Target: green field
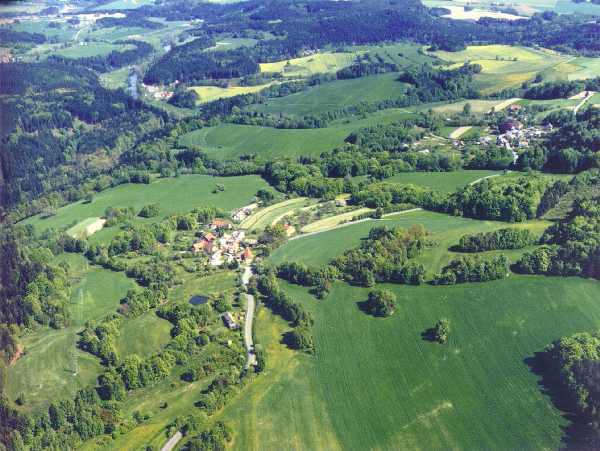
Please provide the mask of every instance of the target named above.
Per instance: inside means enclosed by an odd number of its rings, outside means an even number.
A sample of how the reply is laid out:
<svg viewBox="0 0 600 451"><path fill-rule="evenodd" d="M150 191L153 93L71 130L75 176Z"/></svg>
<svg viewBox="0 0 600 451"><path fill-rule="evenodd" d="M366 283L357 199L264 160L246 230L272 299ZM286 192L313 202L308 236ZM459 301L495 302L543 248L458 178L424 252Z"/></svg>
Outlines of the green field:
<svg viewBox="0 0 600 451"><path fill-rule="evenodd" d="M270 63L260 63L260 72L276 73L280 73L286 77L304 77L319 73L330 73L351 65L359 53L357 52L338 53L334 52L323 52L308 56Z"/></svg>
<svg viewBox="0 0 600 451"><path fill-rule="evenodd" d="M317 156L322 152L342 145L345 139L351 132L360 128L382 123L394 122L412 115L409 111L401 109L393 109L378 112L363 119L345 120L332 123L328 128L310 129L281 129L248 125L224 124L194 131L181 136L179 142L181 146L195 145L205 148L209 156L225 159L237 158L245 154L256 154L260 157L266 158L287 156L294 157L305 155Z"/></svg>
<svg viewBox="0 0 600 451"><path fill-rule="evenodd" d="M423 224L430 233L432 238L440 245L429 249L417 259L424 264L429 275L436 273L452 258L463 254L447 250L453 245L457 244L461 235L489 231L508 226L507 223L492 221L481 221L467 218L457 217L422 210L408 213L401 213L378 220L367 221L305 237L300 237L289 242L272 253L270 261L277 263L288 261L300 261L308 265L324 265L336 256L342 254L345 250L359 245L361 240L367 236L371 228L378 226L400 226L406 228L416 224ZM512 226L529 228L533 233L541 235L543 231L550 223L545 221L533 221ZM502 251L514 260L521 254L522 250ZM493 251L488 254L494 254L499 252Z"/></svg>
<svg viewBox="0 0 600 451"><path fill-rule="evenodd" d="M569 73L578 69L566 65L574 58L554 51L517 46L499 45L484 45L482 46L468 46L464 51L454 52L438 51L433 54L444 60L454 63L451 67L456 67L465 63L474 63L482 66L482 72L475 76L476 87L483 93L487 94L504 89L519 86L524 82L533 79L537 73L543 74L548 78L566 78Z"/></svg>
<svg viewBox="0 0 600 451"><path fill-rule="evenodd" d="M197 102L199 104L205 103L220 99L232 97L234 96L247 94L256 93L272 85L272 83L253 86L234 86L223 88L216 86L194 86L190 88L197 93L199 98Z"/></svg>
<svg viewBox="0 0 600 451"><path fill-rule="evenodd" d="M119 10L136 9L142 6L154 4L154 0L115 0L110 2L105 3L94 8L96 10Z"/></svg>
<svg viewBox="0 0 600 451"><path fill-rule="evenodd" d="M155 311L149 311L138 317L130 320L128 320L124 323L116 342L116 351L121 359L134 353L143 358L150 354L159 350L171 340L170 332L172 325L167 321L158 317Z"/></svg>
<svg viewBox="0 0 600 451"><path fill-rule="evenodd" d="M563 419L537 385L538 379L523 362L555 338L582 330L595 330L600 324L600 310L595 300L600 293L600 285L592 281L515 276L510 279L486 284L471 284L447 288L425 287L415 288L392 286L399 299L399 311L391 318L383 320L365 315L356 305L366 298L367 290L336 284L329 298L319 303L298 287L288 287L288 293L314 311L317 354L314 358L302 356L286 368L273 367L266 375L261 394L251 392L248 401L240 399L240 406L232 405L225 416L234 423L234 449L262 449L267 443L288 449L548 449L559 448ZM450 344L443 346L421 340L421 333L443 316L449 318L453 326Z"/></svg>
<svg viewBox="0 0 600 451"><path fill-rule="evenodd" d="M419 172L401 173L384 180L388 182L402 183L404 184L408 183L423 186L448 193L453 192L460 188L481 178L489 176L498 173L498 171L484 170L468 170L463 171L441 172Z"/></svg>
<svg viewBox="0 0 600 451"><path fill-rule="evenodd" d="M207 51L213 51L217 50L222 51L227 50L231 50L242 47L253 47L258 43L258 39L246 38L223 37L214 44L216 45L205 50Z"/></svg>
<svg viewBox="0 0 600 451"><path fill-rule="evenodd" d="M123 51L135 48L131 45L119 45L103 42L89 42L84 45L77 44L54 52L55 55L62 56L66 58L79 58L95 56L105 56L114 51Z"/></svg>
<svg viewBox="0 0 600 451"><path fill-rule="evenodd" d="M102 367L97 358L76 348L77 334L88 320L92 321L100 319L110 312L116 311L120 300L130 288L134 286L134 282L123 274L94 267L88 267L85 259L79 255L66 255L63 259L70 263L80 279L72 287L70 311L72 316L72 324L67 328L56 330L43 327L24 337L22 341L26 353L9 369L8 376L7 393L10 399L14 399L21 392L25 393L28 399L25 409L36 410L46 405L51 400L60 399L74 395L77 390L94 382Z"/></svg>
<svg viewBox="0 0 600 451"><path fill-rule="evenodd" d="M39 19L41 20L25 20L10 25L10 28L17 31L22 31L32 33L39 33L44 35L48 38L51 38L57 42L70 42L77 31L77 29L65 23L61 23L59 28L50 27L49 24L58 22L53 20ZM2 9L4 12L4 5Z"/></svg>
<svg viewBox="0 0 600 451"><path fill-rule="evenodd" d="M599 282L575 278L552 278L512 275L506 279L487 283L458 285L449 287L387 285L398 297L398 311L389 319L374 318L360 311L358 303L365 300L368 290L336 282L328 299L318 301L303 288L281 283L288 293L311 310L315 317L314 331L317 351L314 357L291 353L279 343L286 326L263 310L258 317L257 338L269 351L268 370L218 417L232 422L234 432L233 449L263 449L273 447L288 449L555 449L560 447L562 429L567 423L538 385L538 377L532 373L526 361L555 339L578 331L595 330L600 326ZM322 264L345 249L358 243L374 223L367 223L292 241L275 252L270 261L296 260L311 264ZM448 258L447 246L464 233L489 230L506 224L449 217L427 212L419 212L387 222L405 225L421 223L431 230L439 247L425 251L422 259L431 271ZM445 345L424 341L420 335L441 317L449 318L452 325L450 341ZM547 223L521 224L541 232Z"/></svg>
<svg viewBox="0 0 600 451"><path fill-rule="evenodd" d="M77 202L58 209L55 215L46 219L36 216L26 219L24 223L31 224L38 230L49 228L62 228L90 217L103 215L107 207L127 207L131 206L138 211L142 206L152 203L159 203L161 208L161 217L165 217L170 214L187 212L197 207L208 205L215 205L227 211L250 203L257 190L268 186L259 176L223 177L214 177L198 175L187 175L174 178L157 179L148 185L140 184L126 184L109 189L97 194L92 203ZM217 184L224 184L225 192L211 193ZM111 232L111 227L94 234L95 238ZM140 223L145 222L140 219Z"/></svg>
<svg viewBox="0 0 600 451"><path fill-rule="evenodd" d="M256 111L268 113L279 113L301 115L314 114L358 104L362 102L371 102L402 97L406 86L405 84L397 81L398 73L383 74L347 80L339 80L320 84L305 91L286 96L269 99L263 104L252 107Z"/></svg>

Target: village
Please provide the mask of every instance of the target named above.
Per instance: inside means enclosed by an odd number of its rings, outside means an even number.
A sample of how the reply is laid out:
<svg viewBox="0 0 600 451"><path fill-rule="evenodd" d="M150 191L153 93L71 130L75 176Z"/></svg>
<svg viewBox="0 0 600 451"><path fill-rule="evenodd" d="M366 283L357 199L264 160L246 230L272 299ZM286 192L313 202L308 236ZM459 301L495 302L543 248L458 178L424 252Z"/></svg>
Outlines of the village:
<svg viewBox="0 0 600 451"><path fill-rule="evenodd" d="M200 238L193 243L191 250L195 253L205 253L209 258L209 264L212 266L219 266L236 262L239 264L244 263L250 263L254 257L252 249L258 244L256 239L247 238L244 230L234 230L234 226L228 221L221 219L213 219L209 225L208 229L202 232Z"/></svg>

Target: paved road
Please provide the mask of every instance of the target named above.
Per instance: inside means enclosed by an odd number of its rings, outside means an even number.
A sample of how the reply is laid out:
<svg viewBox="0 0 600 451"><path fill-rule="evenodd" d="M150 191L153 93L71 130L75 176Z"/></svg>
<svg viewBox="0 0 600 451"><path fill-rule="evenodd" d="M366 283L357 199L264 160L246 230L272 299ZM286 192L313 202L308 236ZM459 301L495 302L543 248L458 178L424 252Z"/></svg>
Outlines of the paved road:
<svg viewBox="0 0 600 451"><path fill-rule="evenodd" d="M161 451L172 451L183 436L181 432L177 431L161 449Z"/></svg>
<svg viewBox="0 0 600 451"><path fill-rule="evenodd" d="M369 221L373 221L377 219L371 218L366 218L358 220L347 222L336 226L318 231L303 234L292 237L287 241L292 241L298 239L326 232L342 228L361 223ZM412 209L390 213L382 215L382 219L391 216L404 214L422 210L422 208L414 208Z"/></svg>
<svg viewBox="0 0 600 451"><path fill-rule="evenodd" d="M254 345L253 341L252 330L255 308L255 299L253 295L246 293L246 317L244 327L244 342L247 352L247 357L246 368L255 364L256 362L256 356L254 352ZM252 275L252 271L251 266L246 266L246 267L242 276L242 285L247 286Z"/></svg>

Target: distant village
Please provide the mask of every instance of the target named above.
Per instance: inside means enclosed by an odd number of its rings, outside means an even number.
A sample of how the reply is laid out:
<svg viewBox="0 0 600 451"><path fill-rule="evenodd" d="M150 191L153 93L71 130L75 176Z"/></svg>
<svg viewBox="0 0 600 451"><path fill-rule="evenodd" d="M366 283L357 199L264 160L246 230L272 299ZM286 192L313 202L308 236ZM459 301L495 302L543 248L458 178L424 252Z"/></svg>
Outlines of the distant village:
<svg viewBox="0 0 600 451"><path fill-rule="evenodd" d="M501 123L498 129L495 141L495 145L512 151L514 162L519 158L516 149L527 148L533 142L540 139L546 134L551 132L555 129L551 123L544 125L535 125L525 126L520 119L526 121L527 117L521 117L522 106L518 104L512 104L506 109L511 116ZM476 144L481 145L491 145L494 141L493 136L484 136L476 139ZM454 147L459 147L463 145L462 140L457 139L453 141Z"/></svg>

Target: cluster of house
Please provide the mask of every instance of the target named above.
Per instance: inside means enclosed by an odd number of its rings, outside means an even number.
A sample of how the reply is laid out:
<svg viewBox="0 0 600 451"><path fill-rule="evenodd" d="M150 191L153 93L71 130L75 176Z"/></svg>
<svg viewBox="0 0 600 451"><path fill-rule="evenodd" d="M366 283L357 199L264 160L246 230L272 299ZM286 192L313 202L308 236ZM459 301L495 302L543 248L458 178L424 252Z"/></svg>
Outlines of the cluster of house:
<svg viewBox="0 0 600 451"><path fill-rule="evenodd" d="M215 218L211 223L208 231L204 231L201 236L192 246L192 252L197 253L202 252L209 256L211 266L219 266L225 263L231 263L235 261L239 263L247 263L253 260L252 247L256 246L258 240L246 238L244 231L238 230L231 230L232 226L229 222Z"/></svg>
<svg viewBox="0 0 600 451"><path fill-rule="evenodd" d="M496 139L496 145L511 150L514 148L521 148L528 147L531 142L540 138L545 134L551 132L553 129L553 125L549 123L543 126L536 126L524 127L520 121L513 119L509 119L502 123L499 130L500 132Z"/></svg>
<svg viewBox="0 0 600 451"><path fill-rule="evenodd" d="M150 94L154 97L155 100L166 100L170 99L173 95L173 91L166 90L159 86L149 85L143 84L143 88Z"/></svg>
<svg viewBox="0 0 600 451"><path fill-rule="evenodd" d="M258 203L253 203L232 212L232 219L237 222L241 222L242 221L252 214L252 212L258 208Z"/></svg>

